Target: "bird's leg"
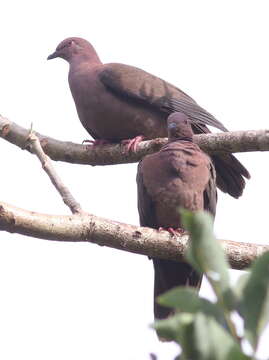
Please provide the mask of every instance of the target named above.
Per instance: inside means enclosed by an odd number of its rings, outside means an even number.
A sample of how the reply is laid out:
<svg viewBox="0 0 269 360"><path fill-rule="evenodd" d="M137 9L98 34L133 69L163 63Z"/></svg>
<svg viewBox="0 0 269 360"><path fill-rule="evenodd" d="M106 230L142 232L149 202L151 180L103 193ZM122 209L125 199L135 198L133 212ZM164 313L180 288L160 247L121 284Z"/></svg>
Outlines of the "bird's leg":
<svg viewBox="0 0 269 360"><path fill-rule="evenodd" d="M87 147L91 146L95 146L108 144L111 143L107 140L103 139L98 139L94 140L83 140L82 144L88 144L86 145Z"/></svg>
<svg viewBox="0 0 269 360"><path fill-rule="evenodd" d="M137 150L137 146L140 142L144 140L145 138L142 134L131 139L122 140L120 144L127 145L127 152L132 152L130 151L136 152Z"/></svg>
<svg viewBox="0 0 269 360"><path fill-rule="evenodd" d="M180 228L174 228L170 227L166 228L160 227L159 226L158 231L167 231L173 236L177 236L178 234L182 234L186 231L184 229Z"/></svg>

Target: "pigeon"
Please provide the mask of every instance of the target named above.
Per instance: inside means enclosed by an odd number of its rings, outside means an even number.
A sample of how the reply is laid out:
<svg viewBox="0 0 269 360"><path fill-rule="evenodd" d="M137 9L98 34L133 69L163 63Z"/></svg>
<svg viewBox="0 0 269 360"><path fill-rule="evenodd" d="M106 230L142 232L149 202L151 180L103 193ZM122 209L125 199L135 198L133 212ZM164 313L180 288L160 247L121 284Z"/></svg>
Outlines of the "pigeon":
<svg viewBox="0 0 269 360"><path fill-rule="evenodd" d="M117 63L103 64L94 48L87 40L76 37L71 37L62 41L47 59L62 58L70 64L68 77L70 89L76 106L79 119L86 130L94 139L93 144L117 143L122 142L127 145L129 150L136 150L136 146L141 140L167 136L166 119L168 115L174 112L181 112L189 117L194 133L209 133L210 131L207 126L212 126L223 131L228 131L216 118L201 107L189 96L177 87L147 72L135 67ZM214 154L212 158L217 172L217 185L224 192L236 198L241 197L245 184L245 178L250 178L250 174L244 166L231 154Z"/></svg>
<svg viewBox="0 0 269 360"><path fill-rule="evenodd" d="M179 208L183 208L193 212L205 210L215 216L217 199L216 176L214 166L209 156L202 151L193 141L193 132L189 119L185 114L177 112L170 115L167 120L168 142L159 152L144 157L139 163L137 177L138 201L138 208L140 220L140 225L162 230L168 230L173 237L178 232L184 231L180 215ZM201 283L202 275L197 273L188 263L184 262L153 258L155 276L154 285L154 299L165 292L177 286L191 286L199 289ZM161 306L154 300L154 314L156 319L163 319L170 315L171 309Z"/></svg>

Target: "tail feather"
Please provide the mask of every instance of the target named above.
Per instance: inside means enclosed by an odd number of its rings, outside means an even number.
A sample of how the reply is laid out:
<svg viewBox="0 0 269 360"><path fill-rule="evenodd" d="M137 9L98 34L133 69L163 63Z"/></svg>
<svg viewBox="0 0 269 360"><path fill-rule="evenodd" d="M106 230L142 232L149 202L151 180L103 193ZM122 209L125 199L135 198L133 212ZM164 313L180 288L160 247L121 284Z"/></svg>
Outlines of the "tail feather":
<svg viewBox="0 0 269 360"><path fill-rule="evenodd" d="M160 305L156 302L156 298L160 295L173 288L177 286L189 286L196 287L200 288L202 277L202 275L198 274L190 265L186 263L168 260L158 259L153 259L154 268L155 272L154 291L154 315L156 319L163 319L168 317L172 312L170 308L164 307Z"/></svg>
<svg viewBox="0 0 269 360"><path fill-rule="evenodd" d="M225 193L227 193L236 198L239 198L242 194L245 187L245 181L244 177L248 179L250 178L250 175L246 168L231 154L223 154L213 155L212 158L215 166L217 177L217 186Z"/></svg>
<svg viewBox="0 0 269 360"><path fill-rule="evenodd" d="M216 178L217 185L219 189L235 198L239 198L242 194L245 187L246 183L244 178L250 179L250 175L248 171L240 162L235 156L229 153L220 153L222 154L211 155L216 170L217 180ZM211 132L204 124L198 123L192 124L193 130L195 134L205 133L206 134Z"/></svg>

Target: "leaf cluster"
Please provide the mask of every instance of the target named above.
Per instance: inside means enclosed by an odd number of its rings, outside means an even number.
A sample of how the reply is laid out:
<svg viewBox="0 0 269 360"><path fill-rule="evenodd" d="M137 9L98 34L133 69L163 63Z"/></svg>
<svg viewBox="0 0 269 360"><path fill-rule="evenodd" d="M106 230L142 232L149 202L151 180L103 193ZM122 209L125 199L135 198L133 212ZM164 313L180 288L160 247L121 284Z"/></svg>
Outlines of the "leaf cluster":
<svg viewBox="0 0 269 360"><path fill-rule="evenodd" d="M175 309L175 314L167 319L156 321L153 326L156 330L159 336L167 340L174 341L180 345L182 352L176 359L185 360L239 360L256 359L257 349L261 335L269 320L269 252L263 254L254 262L248 272L241 276L235 286L231 286L229 275L229 265L223 249L213 234L213 222L211 216L204 212L193 213L183 210L182 215L185 227L190 232L191 242L186 257L190 264L198 271L204 274L208 280L216 296L215 303L200 297L195 289L184 287L175 288L157 298L160 304ZM243 321L243 334L239 333L234 320L236 313ZM246 354L245 348L252 349Z"/></svg>

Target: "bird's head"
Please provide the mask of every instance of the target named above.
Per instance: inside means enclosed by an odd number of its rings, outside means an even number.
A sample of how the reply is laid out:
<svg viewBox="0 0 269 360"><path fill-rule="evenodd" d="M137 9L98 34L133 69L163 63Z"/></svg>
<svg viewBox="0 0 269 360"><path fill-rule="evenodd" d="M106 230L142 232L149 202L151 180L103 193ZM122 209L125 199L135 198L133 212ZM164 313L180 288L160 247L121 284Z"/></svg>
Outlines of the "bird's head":
<svg viewBox="0 0 269 360"><path fill-rule="evenodd" d="M184 113L176 112L170 115L167 119L167 123L168 135L169 140L187 140L192 141L193 136L193 132L191 126L190 120L189 119Z"/></svg>
<svg viewBox="0 0 269 360"><path fill-rule="evenodd" d="M81 38L75 37L70 37L60 42L56 49L52 54L48 56L47 60L53 59L59 57L64 59L69 62L75 59L79 59L91 61L95 61L100 62L100 61L96 52L92 45L86 40Z"/></svg>

